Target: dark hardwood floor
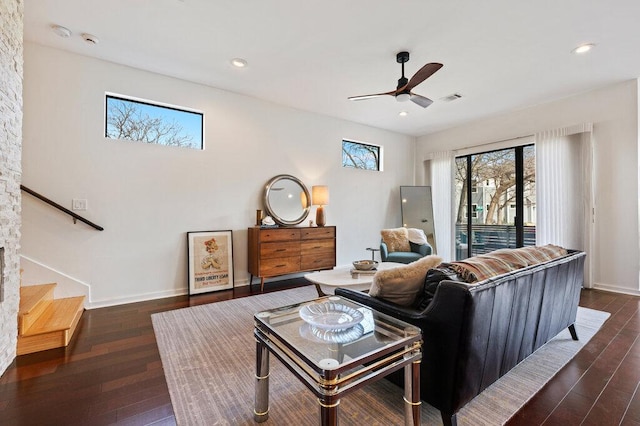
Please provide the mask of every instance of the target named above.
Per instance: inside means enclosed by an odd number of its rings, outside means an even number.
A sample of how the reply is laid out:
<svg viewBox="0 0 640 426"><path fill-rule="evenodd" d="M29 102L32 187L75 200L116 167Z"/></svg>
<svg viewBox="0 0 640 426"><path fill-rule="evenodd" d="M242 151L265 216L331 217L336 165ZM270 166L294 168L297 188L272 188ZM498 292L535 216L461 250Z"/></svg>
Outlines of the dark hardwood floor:
<svg viewBox="0 0 640 426"><path fill-rule="evenodd" d="M592 290L582 290L580 306L608 312L612 315L589 343L538 393L509 421L508 425L636 425L640 424L640 297L631 296Z"/></svg>
<svg viewBox="0 0 640 426"><path fill-rule="evenodd" d="M150 319L152 313L252 295L247 287L190 297L184 296L85 311L76 334L68 347L18 357L0 379L0 425L98 425L114 423L136 425L174 425L175 421ZM640 297L589 290L582 292L580 306L611 312L612 316L598 333L572 361L511 419L508 425L525 425L554 424L640 425ZM265 284L265 291L275 291L308 284L303 278ZM254 295L259 292L254 284Z"/></svg>

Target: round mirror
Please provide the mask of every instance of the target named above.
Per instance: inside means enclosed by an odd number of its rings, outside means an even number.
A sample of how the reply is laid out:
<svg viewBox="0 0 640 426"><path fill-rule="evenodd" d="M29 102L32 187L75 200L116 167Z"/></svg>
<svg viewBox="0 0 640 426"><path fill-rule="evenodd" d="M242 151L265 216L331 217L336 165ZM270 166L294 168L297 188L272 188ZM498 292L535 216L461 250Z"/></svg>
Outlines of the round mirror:
<svg viewBox="0 0 640 426"><path fill-rule="evenodd" d="M289 175L278 175L271 179L265 186L264 199L264 205L267 214L273 218L275 222L281 225L295 225L300 223L306 219L309 213L310 205L310 195L308 190L304 184L296 177Z"/></svg>

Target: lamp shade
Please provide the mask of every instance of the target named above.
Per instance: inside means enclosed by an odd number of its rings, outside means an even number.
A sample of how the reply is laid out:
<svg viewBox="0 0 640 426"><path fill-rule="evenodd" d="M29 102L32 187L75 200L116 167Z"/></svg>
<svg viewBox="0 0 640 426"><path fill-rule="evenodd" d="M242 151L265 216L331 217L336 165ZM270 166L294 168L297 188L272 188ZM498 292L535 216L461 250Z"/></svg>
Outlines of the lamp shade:
<svg viewBox="0 0 640 426"><path fill-rule="evenodd" d="M312 201L313 205L329 205L329 191L328 186L324 185L317 186L312 186Z"/></svg>

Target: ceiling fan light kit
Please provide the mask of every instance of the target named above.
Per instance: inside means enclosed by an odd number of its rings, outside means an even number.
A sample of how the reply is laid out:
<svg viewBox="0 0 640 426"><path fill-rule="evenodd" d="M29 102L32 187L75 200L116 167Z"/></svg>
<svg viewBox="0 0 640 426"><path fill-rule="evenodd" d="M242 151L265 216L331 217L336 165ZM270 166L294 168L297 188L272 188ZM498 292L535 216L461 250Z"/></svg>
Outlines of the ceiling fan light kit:
<svg viewBox="0 0 640 426"><path fill-rule="evenodd" d="M410 56L408 51L397 52L396 61L402 65L402 75L397 84L396 90L388 92L375 94L356 96L347 98L354 101L369 99L387 95L394 96L398 102L405 102L409 100L422 107L425 108L432 104L432 100L423 96L413 93L412 89L421 83L443 67L443 64L437 63L429 63L425 65L408 80L404 74L404 64L409 61Z"/></svg>

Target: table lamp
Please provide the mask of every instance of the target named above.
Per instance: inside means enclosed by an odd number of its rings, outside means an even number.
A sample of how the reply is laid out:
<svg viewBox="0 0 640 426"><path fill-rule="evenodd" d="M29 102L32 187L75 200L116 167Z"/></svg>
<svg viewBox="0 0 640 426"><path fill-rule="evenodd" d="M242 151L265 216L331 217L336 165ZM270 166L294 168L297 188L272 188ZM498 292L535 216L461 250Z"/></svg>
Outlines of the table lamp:
<svg viewBox="0 0 640 426"><path fill-rule="evenodd" d="M324 185L317 186L312 186L312 204L318 206L316 213L316 222L317 226L321 227L325 226L326 221L325 220L324 210L323 207L329 203L329 193L328 186Z"/></svg>

